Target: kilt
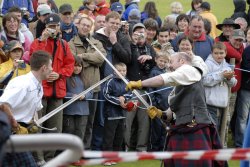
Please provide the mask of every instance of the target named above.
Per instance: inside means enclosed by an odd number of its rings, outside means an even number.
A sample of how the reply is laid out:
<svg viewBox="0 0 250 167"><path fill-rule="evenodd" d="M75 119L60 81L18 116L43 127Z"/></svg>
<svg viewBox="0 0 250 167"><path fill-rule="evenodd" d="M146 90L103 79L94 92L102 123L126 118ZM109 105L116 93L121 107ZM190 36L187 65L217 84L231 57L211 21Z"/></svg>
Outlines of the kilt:
<svg viewBox="0 0 250 167"><path fill-rule="evenodd" d="M3 159L2 167L37 167L37 165L31 153L29 152L22 152L18 153L6 153Z"/></svg>
<svg viewBox="0 0 250 167"><path fill-rule="evenodd" d="M188 127L185 125L181 125L172 127L167 138L167 151L183 151L200 150L204 150L221 149L222 147L219 137L218 133L214 125L200 124L197 125L193 127ZM168 159L164 160L164 167L222 167L226 166L227 163L223 161L203 160L191 160L171 159Z"/></svg>

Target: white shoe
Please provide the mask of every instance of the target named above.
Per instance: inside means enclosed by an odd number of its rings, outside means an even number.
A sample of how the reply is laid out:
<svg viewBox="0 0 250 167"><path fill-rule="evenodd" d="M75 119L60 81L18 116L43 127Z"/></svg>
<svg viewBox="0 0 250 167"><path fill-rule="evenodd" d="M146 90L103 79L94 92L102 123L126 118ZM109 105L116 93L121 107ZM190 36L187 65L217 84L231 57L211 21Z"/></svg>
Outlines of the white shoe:
<svg viewBox="0 0 250 167"><path fill-rule="evenodd" d="M107 166L111 166L112 165L111 162L106 162L102 165Z"/></svg>
<svg viewBox="0 0 250 167"><path fill-rule="evenodd" d="M111 165L116 165L117 163L113 161L111 161Z"/></svg>

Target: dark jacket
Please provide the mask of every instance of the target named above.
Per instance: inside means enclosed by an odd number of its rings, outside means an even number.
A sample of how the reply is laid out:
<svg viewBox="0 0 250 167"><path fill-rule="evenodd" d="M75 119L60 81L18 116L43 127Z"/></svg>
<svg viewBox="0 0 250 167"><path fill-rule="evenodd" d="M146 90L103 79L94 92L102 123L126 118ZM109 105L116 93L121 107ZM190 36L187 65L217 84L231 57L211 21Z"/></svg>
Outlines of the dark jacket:
<svg viewBox="0 0 250 167"><path fill-rule="evenodd" d="M168 97L170 93L172 90L172 88L167 89L166 85L161 87L155 88L149 88L149 93L154 91L158 91L152 94L151 95L152 105L162 110L167 110L169 106L168 101ZM155 66L151 71L149 75L149 78L162 74L166 72L164 69L160 69L159 67ZM157 90L162 90L160 91L159 91ZM165 89L163 90L160 89Z"/></svg>
<svg viewBox="0 0 250 167"><path fill-rule="evenodd" d="M247 46L243 52L242 57L241 67L242 69L250 71L250 46L248 46L248 48ZM242 71L241 89L250 90L250 73L248 72Z"/></svg>
<svg viewBox="0 0 250 167"><path fill-rule="evenodd" d="M235 7L233 15L230 17L234 20L239 17L241 17L247 20L247 15L245 11L246 11L246 1L242 0L234 0L233 3L234 1L234 5Z"/></svg>
<svg viewBox="0 0 250 167"><path fill-rule="evenodd" d="M132 81L139 80L143 80L149 78L149 74L152 68L154 67L155 63L154 59L156 55L156 53L153 48L153 47L147 44L145 44L142 46L131 44L132 55L131 56L131 61L128 65L127 63L127 76L129 80L134 80ZM152 56L152 58L151 60L147 60L144 64L139 63L138 58L140 55L144 55L145 54Z"/></svg>
<svg viewBox="0 0 250 167"><path fill-rule="evenodd" d="M172 111L176 114L176 125L179 125L189 123L194 119L199 124L211 124L212 120L210 116L206 106L205 91L203 85L201 81L200 81L193 84L184 86L183 85L177 86L175 88L175 95L170 100L170 107Z"/></svg>
<svg viewBox="0 0 250 167"><path fill-rule="evenodd" d="M103 29L100 29L102 30L96 32L93 36L93 37L101 42L103 46L107 53L107 57L108 59L108 55L111 51L112 62L110 63L115 64L119 62L122 62L126 64L128 64L131 60L131 54L130 43L127 37L119 31L117 33L117 38L118 42L113 45L112 44L107 36L106 36L102 33ZM102 66L100 71L101 75L101 78L104 78L104 69L107 63L105 61ZM112 71L111 73L113 73Z"/></svg>
<svg viewBox="0 0 250 167"><path fill-rule="evenodd" d="M125 119L126 115L126 111L120 105L119 97L122 96L124 96L126 100L130 99L132 96L132 94L127 92L125 89L126 88L126 84L119 78L114 77L107 81L103 90L103 93L106 100L104 114L105 118L116 118L120 117L120 118L124 117Z"/></svg>
<svg viewBox="0 0 250 167"><path fill-rule="evenodd" d="M226 36L222 35L224 34L222 33L214 39L215 42L219 42L217 41L224 42L228 42L229 40Z"/></svg>
<svg viewBox="0 0 250 167"><path fill-rule="evenodd" d="M66 84L67 88L67 92L66 96L72 98L74 94L77 95L81 93L85 90L85 87L80 75L76 75L74 74L69 78L67 78ZM89 106L88 101L84 100L77 100L63 110L63 114L68 115L89 115ZM89 99L93 97L93 92L91 91L85 95L85 99ZM73 86L72 82L74 82L74 85L76 86Z"/></svg>

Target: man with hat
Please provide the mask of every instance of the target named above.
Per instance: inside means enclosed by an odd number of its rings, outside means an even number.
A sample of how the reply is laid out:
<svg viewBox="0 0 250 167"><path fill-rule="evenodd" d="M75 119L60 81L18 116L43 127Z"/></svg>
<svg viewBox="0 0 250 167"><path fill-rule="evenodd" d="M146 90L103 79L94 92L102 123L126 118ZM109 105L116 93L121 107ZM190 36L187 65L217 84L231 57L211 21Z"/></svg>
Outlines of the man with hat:
<svg viewBox="0 0 250 167"><path fill-rule="evenodd" d="M125 0L126 4L125 5L125 10L122 15L122 20L124 20L128 21L128 18L129 14L132 9L138 9L139 10L138 2L139 4L140 0L139 0Z"/></svg>
<svg viewBox="0 0 250 167"><path fill-rule="evenodd" d="M244 32L240 29L236 29L232 31L232 34L233 35L229 36L229 41L224 43L227 49L227 53L226 58L225 58L228 63L232 62L235 64L235 68L241 68L242 56L244 50L244 46L243 43L245 40L245 36ZM235 74L235 78L236 78L238 82L237 82L236 86L232 87L231 91L231 95L229 103L229 111L230 117L232 117L234 113L235 108L237 108L237 106L235 107L234 108L237 95L237 93L239 90L241 86L242 71L234 69ZM230 124L233 135L235 135L235 142L236 142L238 138L239 140L237 141L241 141L241 139L239 139L241 136L236 136L236 128L237 126L241 126L241 124L237 125L236 124L233 117ZM238 142L238 145L235 143L237 145L236 146L240 147L242 143L243 142Z"/></svg>
<svg viewBox="0 0 250 167"><path fill-rule="evenodd" d="M46 27L39 38L35 39L30 48L30 56L34 51L41 50L49 52L52 56L53 70L48 79L43 81L43 86L44 94L42 103L44 107L42 112L44 116L46 114L63 104L63 99L66 95L66 78L71 76L73 72L74 68L74 58L71 52L68 44L65 40L61 39L59 32L60 32L60 18L58 14L52 13L44 20ZM63 114L64 113L60 112L51 118L45 122L44 126L48 128L52 128L56 127L58 129L52 132L58 133L62 133L62 126ZM54 157L54 152L50 152L44 156L46 161Z"/></svg>
<svg viewBox="0 0 250 167"><path fill-rule="evenodd" d="M50 13L52 13L50 6L46 4L42 4L38 6L37 10L37 14L38 20L29 24L29 28L32 33L34 37L35 38L39 38L42 34L42 33L45 28L45 24L44 22L47 17Z"/></svg>
<svg viewBox="0 0 250 167"><path fill-rule="evenodd" d="M59 10L61 21L60 27L62 35L62 39L66 40L68 43L76 34L77 36L77 28L73 23L73 10L71 5L69 4L64 4L59 7Z"/></svg>
<svg viewBox="0 0 250 167"><path fill-rule="evenodd" d="M131 58L131 62L127 66L127 76L129 80L141 80L149 78L149 74L155 63L154 60L156 53L151 45L146 43L147 34L145 26L141 23L138 23L133 26L132 31L131 40L132 38L131 49L132 53ZM150 125L149 118L146 112L142 109L138 108L138 109L132 112L128 112L127 115L126 123L125 142L129 150L140 151L147 151L149 132ZM142 89L139 93L144 94L146 89ZM147 97L144 96L146 100Z"/></svg>
<svg viewBox="0 0 250 167"><path fill-rule="evenodd" d="M235 21L230 18L225 18L222 24L218 24L217 23L216 28L222 31L222 33L218 36L215 38L215 42L219 41L224 42L225 42L229 41L229 37L231 36L234 29L240 29L240 25L239 25L233 22Z"/></svg>
<svg viewBox="0 0 250 167"><path fill-rule="evenodd" d="M111 4L110 9L111 11L115 11L119 13L120 14L122 14L123 10L123 5L119 2L115 2Z"/></svg>

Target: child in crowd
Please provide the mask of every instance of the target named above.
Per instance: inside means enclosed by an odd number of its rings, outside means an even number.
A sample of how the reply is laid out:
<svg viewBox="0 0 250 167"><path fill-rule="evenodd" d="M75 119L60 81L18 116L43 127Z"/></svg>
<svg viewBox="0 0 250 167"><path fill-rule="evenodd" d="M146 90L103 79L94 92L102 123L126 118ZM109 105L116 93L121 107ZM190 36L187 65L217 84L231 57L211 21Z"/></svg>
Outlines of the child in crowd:
<svg viewBox="0 0 250 167"><path fill-rule="evenodd" d="M85 131L87 123L89 112L89 106L88 101L85 100L91 98L92 98L92 92L88 92L88 93L80 98L70 105L64 109L63 114L63 133L68 133L76 135L82 139L84 138ZM71 98L77 95L85 90L84 82L83 81L81 76L82 66L82 60L79 56L75 56L75 62L73 75L67 79L66 85L67 91L66 97L70 97Z"/></svg>
<svg viewBox="0 0 250 167"><path fill-rule="evenodd" d="M169 51L170 54L174 53L174 49L173 51L170 41L169 43L170 35L170 30L166 27L161 27L158 32L157 39L157 40L152 43L152 45L156 52L158 52L162 50L165 50Z"/></svg>
<svg viewBox="0 0 250 167"><path fill-rule="evenodd" d="M30 66L23 61L22 59L23 53L24 55L24 50L21 43L18 41L14 40L9 42L6 54L6 56L8 59L7 61L1 64L0 65L0 88L2 88L6 85L7 85L9 81L15 77L26 74L29 72L30 72Z"/></svg>
<svg viewBox="0 0 250 167"><path fill-rule="evenodd" d="M132 98L132 94L127 92L126 91L125 89L126 85L121 78L119 78L116 74L116 76L107 81L103 90L103 93L106 100L104 118L105 116L104 127L104 131L103 144L102 146L104 151L121 151L124 138L125 126L126 112L128 99ZM127 68L125 64L123 63L117 63L116 65L115 63L115 68L120 72L123 77L125 77L127 72ZM115 164L115 162L106 162L104 165L108 166L112 164Z"/></svg>
<svg viewBox="0 0 250 167"><path fill-rule="evenodd" d="M151 124L149 142L149 151L163 151L164 149L165 140L166 136L166 130L162 123L159 119L151 119ZM152 105L163 111L168 109L169 106L168 101L168 96L172 90L172 88L171 87L161 86L163 87L153 88L149 88L149 93L155 91L157 91L151 95ZM156 65L151 71L149 76L150 78L164 73L169 71L168 69L168 65L170 57L170 55L168 52L158 51L155 59Z"/></svg>
<svg viewBox="0 0 250 167"><path fill-rule="evenodd" d="M226 46L221 42L216 42L213 46L212 50L212 54L209 55L205 62L207 64L208 68L208 73L203 78L203 83L205 87L206 101L208 110L217 126L218 131L222 130L221 129L221 125L222 117L224 111L228 104L229 98L229 94L230 88L236 85L237 81L234 76L234 71L230 68L228 63L225 60L226 55L227 53Z"/></svg>

